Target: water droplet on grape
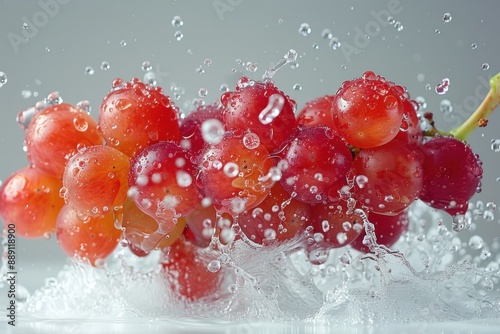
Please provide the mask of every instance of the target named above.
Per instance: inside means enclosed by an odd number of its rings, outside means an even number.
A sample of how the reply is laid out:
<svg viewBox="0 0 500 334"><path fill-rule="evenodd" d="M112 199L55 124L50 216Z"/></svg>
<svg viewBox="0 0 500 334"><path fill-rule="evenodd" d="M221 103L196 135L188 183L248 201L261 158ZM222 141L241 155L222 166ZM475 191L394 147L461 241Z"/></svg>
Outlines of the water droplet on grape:
<svg viewBox="0 0 500 334"><path fill-rule="evenodd" d="M237 176L239 172L239 168L237 164L233 162L229 162L224 165L223 171L226 176L230 178L233 178Z"/></svg>
<svg viewBox="0 0 500 334"><path fill-rule="evenodd" d="M356 175L355 181L359 188L364 188L364 187L368 182L368 178L364 175L358 175L357 177Z"/></svg>
<svg viewBox="0 0 500 334"><path fill-rule="evenodd" d="M260 139L258 135L252 132L249 132L245 134L243 138L243 143L245 147L249 149L253 149L257 148L260 144Z"/></svg>
<svg viewBox="0 0 500 334"><path fill-rule="evenodd" d="M208 119L202 123L201 130L202 138L209 144L215 145L221 142L224 131L224 126L219 120L215 119Z"/></svg>
<svg viewBox="0 0 500 334"><path fill-rule="evenodd" d="M76 130L80 132L85 132L88 128L88 123L84 118L80 117L77 117L73 118L73 124Z"/></svg>
<svg viewBox="0 0 500 334"><path fill-rule="evenodd" d="M263 124L269 124L280 114L284 104L285 100L283 96L279 94L275 93L270 96L268 101L268 105L260 112L259 117L259 121Z"/></svg>
<svg viewBox="0 0 500 334"><path fill-rule="evenodd" d="M312 30L311 29L308 23L302 23L299 28L299 33L303 36L309 36Z"/></svg>

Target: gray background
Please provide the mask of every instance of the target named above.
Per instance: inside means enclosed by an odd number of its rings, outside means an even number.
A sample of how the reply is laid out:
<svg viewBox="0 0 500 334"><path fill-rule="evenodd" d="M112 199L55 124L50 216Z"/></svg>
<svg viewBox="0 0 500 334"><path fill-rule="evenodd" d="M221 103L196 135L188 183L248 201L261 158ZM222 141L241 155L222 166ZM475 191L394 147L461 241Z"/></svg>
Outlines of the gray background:
<svg viewBox="0 0 500 334"><path fill-rule="evenodd" d="M435 111L437 124L446 131L463 121L487 92L482 83L499 70L498 16L500 1L444 1L388 0L366 1L347 0L329 1L265 1L237 0L181 1L99 1L62 0L48 10L41 4L57 1L25 1L3 0L0 4L0 71L7 73L8 81L0 90L0 181L27 163L23 150L23 133L14 120L18 112L32 105L52 91L59 91L65 102L91 101L95 117L102 99L115 77L127 80L135 76L143 77L142 62L151 61L159 83L169 95L171 83L184 88L184 93L178 102L179 107L189 109L200 88L208 88L207 104L218 98L220 85L226 82L232 89L241 71L258 80L266 68L274 64L291 48L298 51L298 68L284 67L275 77L276 84L296 100L300 108L304 102L328 93L334 93L342 81L359 76L366 70L370 69L408 88L413 97L422 96L427 100L427 109ZM43 284L44 278L57 273L65 259L53 238L49 240L18 240L18 255L19 281L31 291ZM490 141L499 137L500 115L494 114L487 128L476 131L469 140L476 152L480 154L486 168L483 191L474 200L497 201L500 188L498 168L499 154L491 150ZM496 216L494 221L478 221L477 233L490 243L500 229ZM321 34L326 27L343 43L344 49L333 50ZM455 107L455 112L444 120L439 110L440 100L449 99ZM445 96L437 95L433 89L446 76L452 82ZM404 28L400 31L388 24L385 13L379 21L378 14L391 11ZM247 72L237 61L257 63L258 69L255 73ZM305 37L298 33L301 23L308 23L313 31ZM170 22L175 15L181 16L184 25L175 29ZM178 30L182 31L184 38L177 42L173 34ZM110 69L104 72L100 67L102 61L109 61ZM445 23L442 16L448 11L452 16L451 22ZM85 73L86 66L92 66L96 72L90 76ZM13 43L12 38L24 38L23 34L29 37L19 44ZM23 97L22 90L31 90L32 97ZM459 233L466 242L472 232ZM482 70L482 63L489 63L489 71ZM209 67L204 62L208 57L213 62ZM299 91L292 88L297 83L303 88ZM201 65L205 73L196 72ZM425 89L429 83L433 90ZM26 21L28 29L22 27Z"/></svg>

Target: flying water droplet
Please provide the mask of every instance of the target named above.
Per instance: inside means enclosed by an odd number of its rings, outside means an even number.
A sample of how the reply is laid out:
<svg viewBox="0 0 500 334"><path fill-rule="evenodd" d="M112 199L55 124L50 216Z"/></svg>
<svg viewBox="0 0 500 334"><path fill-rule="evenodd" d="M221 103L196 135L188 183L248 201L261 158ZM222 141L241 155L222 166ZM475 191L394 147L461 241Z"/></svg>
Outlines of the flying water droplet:
<svg viewBox="0 0 500 334"><path fill-rule="evenodd" d="M448 78L444 78L435 88L435 92L440 95L444 95L448 90L449 89L450 81Z"/></svg>
<svg viewBox="0 0 500 334"><path fill-rule="evenodd" d="M452 19L452 17L450 13L448 12L443 15L443 19L444 23L449 23Z"/></svg>
<svg viewBox="0 0 500 334"><path fill-rule="evenodd" d="M208 271L214 273L219 271L221 267L221 265L220 261L216 260L211 260L207 266Z"/></svg>
<svg viewBox="0 0 500 334"><path fill-rule="evenodd" d="M95 72L96 71L92 68L94 67L88 66L85 69L85 73L88 75L93 75Z"/></svg>
<svg viewBox="0 0 500 334"><path fill-rule="evenodd" d="M177 41L181 41L184 36L182 32L180 31L176 31L174 34L174 36Z"/></svg>
<svg viewBox="0 0 500 334"><path fill-rule="evenodd" d="M302 23L299 28L299 33L303 36L309 36L312 30L311 29L308 23Z"/></svg>
<svg viewBox="0 0 500 334"><path fill-rule="evenodd" d="M472 43L471 46L471 48L474 50L478 48L476 47L478 47L476 43Z"/></svg>
<svg viewBox="0 0 500 334"><path fill-rule="evenodd" d="M8 80L7 75L3 72L0 71L0 87L1 87L6 84Z"/></svg>
<svg viewBox="0 0 500 334"><path fill-rule="evenodd" d="M485 71L489 69L489 67L490 67L488 63L483 63L481 67L483 71L484 70Z"/></svg>
<svg viewBox="0 0 500 334"><path fill-rule="evenodd" d="M201 97L206 97L208 94L208 89L206 88L200 88L198 92L198 96Z"/></svg>
<svg viewBox="0 0 500 334"><path fill-rule="evenodd" d="M394 24L394 28L399 32L403 30L404 28L401 22L397 21L399 22L397 22Z"/></svg>
<svg viewBox="0 0 500 334"><path fill-rule="evenodd" d="M171 22L172 26L175 28L177 28L183 26L183 21L181 17L179 16L174 16Z"/></svg>
<svg viewBox="0 0 500 334"><path fill-rule="evenodd" d="M101 70L106 71L110 69L110 65L109 62L105 61L104 60L101 64Z"/></svg>
<svg viewBox="0 0 500 334"><path fill-rule="evenodd" d="M298 91L302 90L302 86L299 84L297 83L293 85L293 89L297 91Z"/></svg>
<svg viewBox="0 0 500 334"><path fill-rule="evenodd" d="M336 37L332 37L329 42L329 46L334 50L336 50L340 48L341 46L341 44L338 38Z"/></svg>
<svg viewBox="0 0 500 334"><path fill-rule="evenodd" d="M452 112L453 110L453 106L450 100L445 99L440 102L440 111L443 113L448 113L448 114Z"/></svg>
<svg viewBox="0 0 500 334"><path fill-rule="evenodd" d="M152 66L150 62L148 61L144 61L142 64L142 70L146 72L148 72L152 70Z"/></svg>
<svg viewBox="0 0 500 334"><path fill-rule="evenodd" d="M321 33L321 37L325 39L330 40L332 39L333 35L330 29L324 29Z"/></svg>
<svg viewBox="0 0 500 334"><path fill-rule="evenodd" d="M478 250L482 248L484 244L484 242L483 240L480 236L476 235L475 235L470 238L468 243L469 247L475 250Z"/></svg>
<svg viewBox="0 0 500 334"><path fill-rule="evenodd" d="M127 46L127 42L125 40L121 40L120 43L121 46L123 47Z"/></svg>
<svg viewBox="0 0 500 334"><path fill-rule="evenodd" d="M492 139L491 142L491 149L495 152L500 152L500 139Z"/></svg>

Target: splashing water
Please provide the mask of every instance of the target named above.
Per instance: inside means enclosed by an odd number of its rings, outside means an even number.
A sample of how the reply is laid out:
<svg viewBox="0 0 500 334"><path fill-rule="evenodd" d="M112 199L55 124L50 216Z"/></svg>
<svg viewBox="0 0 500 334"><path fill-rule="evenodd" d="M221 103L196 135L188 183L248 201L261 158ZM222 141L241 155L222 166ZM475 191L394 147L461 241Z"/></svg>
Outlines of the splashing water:
<svg viewBox="0 0 500 334"><path fill-rule="evenodd" d="M315 328L326 326L343 329L370 326L387 327L399 324L425 322L443 324L474 319L495 319L500 317L500 296L499 292L500 259L488 256L488 246L480 236L474 236L465 244L459 241L456 233L446 227L439 214L428 209L424 204L416 202L409 212L412 223L409 230L392 249L377 244L372 225L362 211L356 212L365 220L366 242L372 253L362 254L348 247L331 250L322 264L312 265L301 248L307 235L282 243L264 247L254 244L244 237L227 246L216 241L207 262L209 272L225 272L225 279L218 297L187 303L180 302L164 278L159 266L160 253L155 251L143 258L137 258L126 248L120 248L108 259L104 268L98 269L76 262L68 264L55 278L48 278L44 286L19 304L19 311L24 323L37 323L36 319L72 319L76 321L113 323L120 319L137 320L132 324L149 323L188 326L194 330L198 321L202 321L207 331L217 324L224 324L229 332L236 329L255 330L267 322L314 324ZM472 250L484 250L478 258L467 255L467 246ZM232 232L242 234L235 224Z"/></svg>

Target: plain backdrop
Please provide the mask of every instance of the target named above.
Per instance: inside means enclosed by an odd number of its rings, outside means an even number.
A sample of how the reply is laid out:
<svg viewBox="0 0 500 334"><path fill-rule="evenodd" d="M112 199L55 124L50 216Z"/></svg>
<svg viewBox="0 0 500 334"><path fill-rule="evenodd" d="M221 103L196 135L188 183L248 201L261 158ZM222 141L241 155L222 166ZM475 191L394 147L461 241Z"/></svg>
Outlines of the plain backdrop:
<svg viewBox="0 0 500 334"><path fill-rule="evenodd" d="M297 101L299 109L307 101L320 96L334 93L343 81L359 76L366 70L371 70L407 87L413 98L420 96L426 100L426 110L434 111L439 128L448 130L465 120L486 93L484 82L500 70L499 58L498 21L500 2L495 0L475 1L458 0L432 1L401 0L269 1L260 0L154 1L41 0L37 1L1 0L0 5L0 71L6 73L7 81L0 89L0 181L27 163L23 149L23 131L16 124L16 115L53 91L58 91L66 102L90 101L93 115L97 116L99 105L115 78L143 77L145 73L141 68L144 61L150 61L158 83L168 95L179 94L178 106L188 112L201 87L209 90L205 100L208 104L220 97L220 85L227 84L232 90L241 74L260 80L266 68L275 65L290 48L296 50L299 56L295 65L283 67L275 76L275 83ZM66 260L52 236L50 240L17 240L19 281L31 291L42 285L44 278L55 275ZM482 192L473 201L497 202L500 189L498 166L499 154L491 150L491 140L499 138L500 113L492 116L487 127L477 130L469 139L474 151L481 155L485 169ZM500 228L497 216L493 221L478 220L476 231L458 233L465 243L472 234L479 234L489 243L497 236ZM437 95L433 88L445 78L449 78L450 86L446 95ZM335 51L331 46L324 29L329 29L342 45ZM449 100L455 109L444 117L439 105L443 99ZM312 29L305 37L298 31L304 22ZM172 23L174 16L181 16L183 25L175 28ZM246 69L251 63L258 68L254 73ZM101 70L101 62L108 62L109 70ZM442 18L448 12L452 18L448 23ZM93 76L85 73L88 66L94 69ZM449 218L445 223L451 226Z"/></svg>

